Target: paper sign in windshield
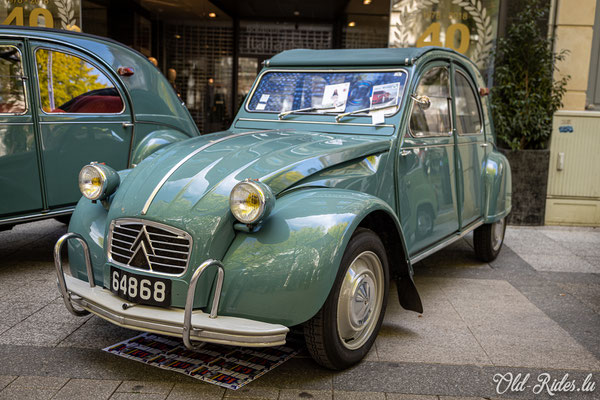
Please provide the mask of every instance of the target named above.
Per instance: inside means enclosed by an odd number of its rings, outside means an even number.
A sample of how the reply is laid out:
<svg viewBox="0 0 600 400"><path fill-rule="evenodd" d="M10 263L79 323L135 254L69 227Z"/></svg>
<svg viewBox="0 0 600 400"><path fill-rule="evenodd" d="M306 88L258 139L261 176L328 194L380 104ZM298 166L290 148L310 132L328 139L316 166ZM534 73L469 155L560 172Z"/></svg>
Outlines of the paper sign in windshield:
<svg viewBox="0 0 600 400"><path fill-rule="evenodd" d="M321 107L325 107L332 106L332 108L324 111L325 112L341 112L345 111L346 106L346 102L348 97L350 82L345 83L330 85L325 86L322 100Z"/></svg>
<svg viewBox="0 0 600 400"><path fill-rule="evenodd" d="M400 85L397 81L396 83L392 83L374 86L373 89L371 99L371 108L381 108L395 105L397 104Z"/></svg>

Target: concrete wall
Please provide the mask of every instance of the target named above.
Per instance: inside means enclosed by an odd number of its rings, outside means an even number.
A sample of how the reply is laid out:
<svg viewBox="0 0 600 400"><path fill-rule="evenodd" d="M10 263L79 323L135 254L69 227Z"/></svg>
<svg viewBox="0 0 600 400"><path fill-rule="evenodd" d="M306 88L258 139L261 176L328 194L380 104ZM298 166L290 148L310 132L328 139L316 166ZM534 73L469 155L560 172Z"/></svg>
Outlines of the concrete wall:
<svg viewBox="0 0 600 400"><path fill-rule="evenodd" d="M557 65L559 70L556 74L556 79L563 73L571 76L567 86L567 93L563 99L564 107L554 115L553 129L550 147L551 152L549 170L545 223L552 225L577 225L600 226L600 126L600 112L585 111L589 77L595 13L600 0L556 0L555 52L566 48L570 52L565 60Z"/></svg>
<svg viewBox="0 0 600 400"><path fill-rule="evenodd" d="M558 64L559 74L564 74L572 76L567 85L567 92L563 100L565 110L585 110L586 102L586 93L588 86L589 70L590 66L593 30L597 0L556 0L557 14L555 32L555 52L566 48L570 52L565 61Z"/></svg>

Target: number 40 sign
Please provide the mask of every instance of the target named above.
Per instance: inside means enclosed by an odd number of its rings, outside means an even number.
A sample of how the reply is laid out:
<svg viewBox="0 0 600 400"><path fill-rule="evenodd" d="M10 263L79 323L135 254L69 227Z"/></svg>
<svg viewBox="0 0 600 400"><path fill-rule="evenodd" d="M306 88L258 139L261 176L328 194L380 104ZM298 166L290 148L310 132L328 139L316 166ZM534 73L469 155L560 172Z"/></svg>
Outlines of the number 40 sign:
<svg viewBox="0 0 600 400"><path fill-rule="evenodd" d="M7 6L4 10L0 10L0 19L3 25L10 25L39 27L56 28L74 30L81 30L81 5L80 0L4 0Z"/></svg>
<svg viewBox="0 0 600 400"><path fill-rule="evenodd" d="M451 48L470 57L484 71L487 67L489 54L495 38L499 0L393 0L391 10L389 42L389 47L430 46L439 46Z"/></svg>

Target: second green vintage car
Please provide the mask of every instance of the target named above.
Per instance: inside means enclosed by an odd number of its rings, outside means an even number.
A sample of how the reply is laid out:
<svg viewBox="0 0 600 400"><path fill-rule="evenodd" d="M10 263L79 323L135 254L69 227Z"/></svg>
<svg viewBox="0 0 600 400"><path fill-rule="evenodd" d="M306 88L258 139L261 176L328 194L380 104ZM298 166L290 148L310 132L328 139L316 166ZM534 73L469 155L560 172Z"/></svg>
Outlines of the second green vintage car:
<svg viewBox="0 0 600 400"><path fill-rule="evenodd" d="M191 350L199 341L246 346L282 345L291 327L302 327L310 354L318 363L333 369L344 369L360 361L371 348L383 320L391 278L396 281L400 303L405 309L424 312L413 278L413 264L473 231L475 252L484 262L495 259L503 243L506 217L511 210L511 174L507 159L496 150L488 100L480 74L468 59L445 48L343 50L288 50L267 61L230 129L167 146L149 156L135 168L117 172L109 166L92 163L81 170L79 184L83 194L66 235L56 243L55 258L60 287L67 308L76 315L91 312L120 326L182 338ZM59 250L68 242L71 275L63 273Z"/></svg>
<svg viewBox="0 0 600 400"><path fill-rule="evenodd" d="M162 73L141 54L122 44L97 36L54 29L1 26L0 31L0 231L12 228L15 224L52 217L67 222L81 194L73 183L82 167L92 161L104 162L118 169L125 169L137 163L153 151L165 145L200 135L188 111Z"/></svg>

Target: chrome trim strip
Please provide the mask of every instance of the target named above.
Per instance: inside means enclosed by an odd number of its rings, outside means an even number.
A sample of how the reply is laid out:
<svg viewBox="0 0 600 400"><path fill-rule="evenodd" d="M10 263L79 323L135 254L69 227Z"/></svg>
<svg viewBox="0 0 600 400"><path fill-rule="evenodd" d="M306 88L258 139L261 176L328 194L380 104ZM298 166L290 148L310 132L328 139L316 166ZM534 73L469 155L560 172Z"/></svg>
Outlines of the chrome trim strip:
<svg viewBox="0 0 600 400"><path fill-rule="evenodd" d="M425 258L443 248L456 241L460 239L478 227L484 224L484 220L480 220L473 223L461 232L452 235L447 239L430 248L425 250L411 258L410 257L410 262L415 263Z"/></svg>
<svg viewBox="0 0 600 400"><path fill-rule="evenodd" d="M420 143L414 146L410 145L404 146L401 148L404 150L419 149L424 148L449 147L453 147L456 145L460 146L471 145L480 145L484 143L486 143L482 141L478 141L474 142L453 143L441 144L431 144L431 145Z"/></svg>
<svg viewBox="0 0 600 400"><path fill-rule="evenodd" d="M191 255L191 249L193 245L193 239L190 234L180 229L160 223L148 220L136 218L117 218L119 219L112 220L109 227L106 250L107 256L107 260L111 263L118 266L133 270L171 278L180 277L186 273L188 268ZM187 253L187 258L177 260L179 261L186 262L182 272L178 274L167 273L163 272L155 271L151 269L143 269L118 262L112 258L112 252L113 234L117 223L134 224L141 224L147 226L152 226L171 232L188 240L190 250ZM187 245L178 245L182 247ZM132 237L133 236L127 235L126 236ZM172 245L174 243L167 243ZM116 234L124 235L120 233ZM171 265L170 267L175 267Z"/></svg>
<svg viewBox="0 0 600 400"><path fill-rule="evenodd" d="M59 124L92 124L96 125L97 124L122 124L122 121L97 121L93 120L79 121L61 121L55 120L57 121L40 121L39 123L40 125ZM73 114L59 113L55 114L49 114L46 116L63 115L67 115L71 117L76 116L86 116L91 117L89 116L109 115L113 114L79 114L71 113Z"/></svg>
<svg viewBox="0 0 600 400"><path fill-rule="evenodd" d="M454 143L449 143L447 144L433 144L429 145L425 144L420 144L417 146L403 146L402 149L405 150L415 149L428 148L434 148L439 147L437 148L448 147L454 147Z"/></svg>
<svg viewBox="0 0 600 400"><path fill-rule="evenodd" d="M152 202L162 187L171 176L185 163L190 159L199 153L207 148L224 141L238 137L247 135L252 134L265 132L268 130L260 130L256 131L244 132L238 134L230 135L210 142L206 144L195 150L182 159L174 166L167 173L160 181L154 189L147 200L141 212L141 215L145 215L147 212Z"/></svg>
<svg viewBox="0 0 600 400"><path fill-rule="evenodd" d="M244 118L238 118L237 121L244 121L267 122L283 123L320 124L324 125L347 126L364 126L387 127L395 128L395 125L389 124L377 124L355 123L351 123L339 122L339 123L323 121L324 122L316 121L289 120L276 120L266 119Z"/></svg>
<svg viewBox="0 0 600 400"><path fill-rule="evenodd" d="M52 211L44 213L40 213L26 216L16 217L5 219L0 220L0 225L6 224L14 222L20 222L33 221L47 218L57 216L72 214L75 208L75 206L57 211Z"/></svg>

